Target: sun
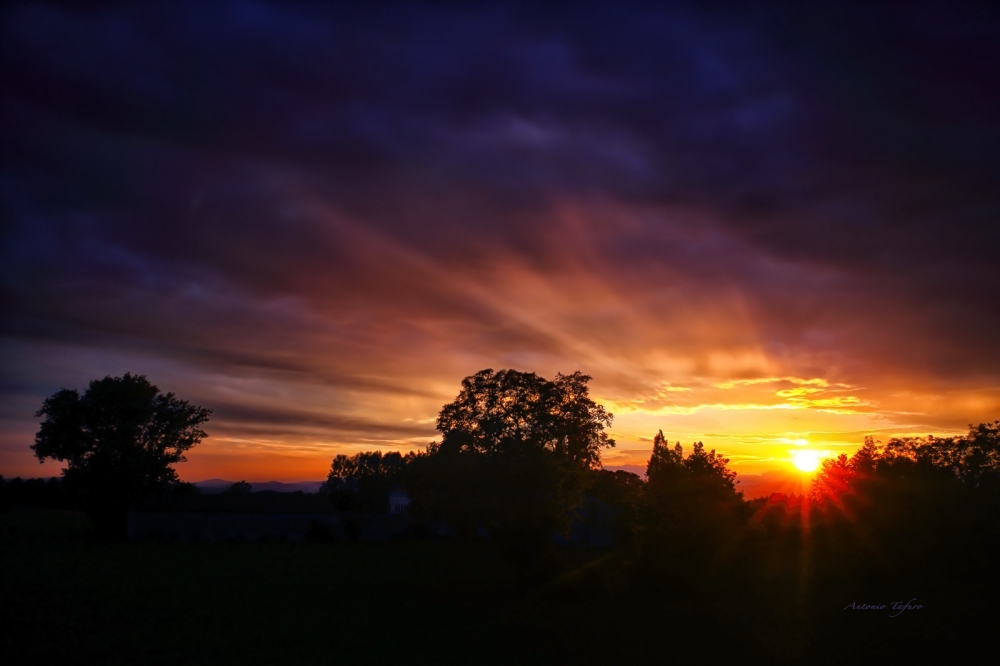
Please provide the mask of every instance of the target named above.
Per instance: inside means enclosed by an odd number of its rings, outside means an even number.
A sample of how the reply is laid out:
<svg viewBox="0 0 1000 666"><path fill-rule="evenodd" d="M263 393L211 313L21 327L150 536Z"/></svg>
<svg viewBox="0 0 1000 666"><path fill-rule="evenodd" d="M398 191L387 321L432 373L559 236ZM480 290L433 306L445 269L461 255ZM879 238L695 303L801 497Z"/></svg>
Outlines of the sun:
<svg viewBox="0 0 1000 666"><path fill-rule="evenodd" d="M800 449L790 451L793 465L802 472L814 472L819 466L821 461L824 456L822 452L810 449Z"/></svg>

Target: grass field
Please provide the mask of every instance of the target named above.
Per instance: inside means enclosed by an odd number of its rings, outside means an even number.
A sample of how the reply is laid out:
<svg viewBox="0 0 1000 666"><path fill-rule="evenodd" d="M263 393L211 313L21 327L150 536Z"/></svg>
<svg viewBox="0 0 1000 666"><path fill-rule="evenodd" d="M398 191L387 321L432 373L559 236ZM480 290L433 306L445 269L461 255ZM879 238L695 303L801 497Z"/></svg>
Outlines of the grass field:
<svg viewBox="0 0 1000 666"><path fill-rule="evenodd" d="M642 581L627 580L616 554L593 551L562 551L554 575L544 580L523 580L487 543L475 541L413 541L394 543L105 543L92 539L83 514L35 509L13 509L0 515L0 572L2 579L3 664L574 664L664 663L836 663L858 657L858 649L875 647L888 656L905 640L911 646L933 626L933 615L908 617L906 623L839 612L839 597L820 603L823 613L807 613L780 581L752 595L643 593Z"/></svg>
<svg viewBox="0 0 1000 666"><path fill-rule="evenodd" d="M6 518L2 557L4 604L5 650L21 660L37 663L261 663L386 663L421 655L428 664L455 654L484 664L506 647L489 645L488 617L496 617L497 600L513 586L512 572L487 549L471 544L408 543L404 545L284 543L177 544L106 544L80 537L79 517L51 512L21 510Z"/></svg>
<svg viewBox="0 0 1000 666"><path fill-rule="evenodd" d="M540 602L534 586L522 580L488 545L476 542L336 543L104 543L88 538L85 515L34 509L14 509L3 515L0 530L5 663L207 664L348 663L557 663L572 656L576 661L588 652L577 643L582 632L568 624L566 613L548 614L552 602ZM592 618L593 630L599 631L600 619Z"/></svg>

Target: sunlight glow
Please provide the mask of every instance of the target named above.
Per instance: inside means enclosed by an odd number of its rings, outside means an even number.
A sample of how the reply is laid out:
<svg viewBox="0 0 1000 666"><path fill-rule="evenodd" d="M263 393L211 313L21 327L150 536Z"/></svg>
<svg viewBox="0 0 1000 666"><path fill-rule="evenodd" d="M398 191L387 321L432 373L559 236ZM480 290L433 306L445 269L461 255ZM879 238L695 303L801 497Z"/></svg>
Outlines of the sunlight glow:
<svg viewBox="0 0 1000 666"><path fill-rule="evenodd" d="M821 460L825 457L823 452L810 449L791 450L791 456L793 465L801 471L806 472L813 472L819 467Z"/></svg>

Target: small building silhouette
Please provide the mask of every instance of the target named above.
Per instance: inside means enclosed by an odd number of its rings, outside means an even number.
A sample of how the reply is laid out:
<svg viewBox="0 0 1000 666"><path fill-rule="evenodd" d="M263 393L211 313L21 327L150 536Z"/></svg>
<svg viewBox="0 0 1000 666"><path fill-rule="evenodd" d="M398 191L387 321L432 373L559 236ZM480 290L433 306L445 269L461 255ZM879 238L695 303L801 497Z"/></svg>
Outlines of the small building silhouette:
<svg viewBox="0 0 1000 666"><path fill-rule="evenodd" d="M389 490L388 497L388 513L394 515L403 515L407 514L411 499L402 487L395 487Z"/></svg>

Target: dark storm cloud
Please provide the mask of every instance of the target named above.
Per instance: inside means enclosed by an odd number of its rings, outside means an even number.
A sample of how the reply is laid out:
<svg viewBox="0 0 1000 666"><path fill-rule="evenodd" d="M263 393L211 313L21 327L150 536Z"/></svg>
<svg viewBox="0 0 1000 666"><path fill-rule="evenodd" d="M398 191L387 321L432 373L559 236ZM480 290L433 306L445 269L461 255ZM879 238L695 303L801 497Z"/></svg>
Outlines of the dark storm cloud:
<svg viewBox="0 0 1000 666"><path fill-rule="evenodd" d="M564 367L613 357L643 368L648 348L671 348L709 374L713 349L756 349L817 376L833 374L874 385L995 384L1000 373L997 247L1000 162L1000 18L989 5L793 3L574 6L570 11L515 5L260 3L18 3L4 5L2 53L3 329L8 339L135 349L227 373L268 372L363 391L433 396L417 379L487 359L491 365L554 358ZM635 370L612 379L626 393L644 383Z"/></svg>

